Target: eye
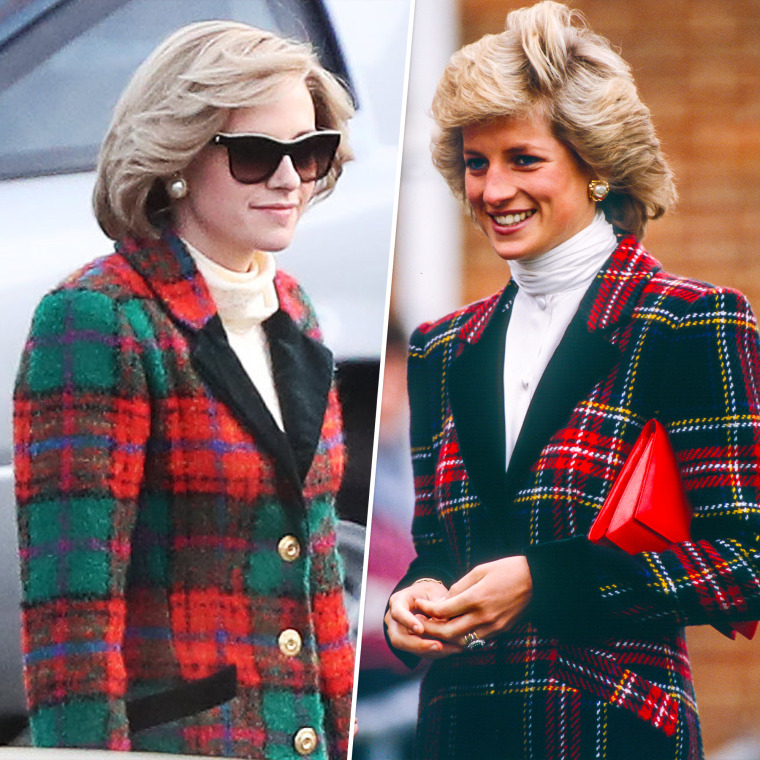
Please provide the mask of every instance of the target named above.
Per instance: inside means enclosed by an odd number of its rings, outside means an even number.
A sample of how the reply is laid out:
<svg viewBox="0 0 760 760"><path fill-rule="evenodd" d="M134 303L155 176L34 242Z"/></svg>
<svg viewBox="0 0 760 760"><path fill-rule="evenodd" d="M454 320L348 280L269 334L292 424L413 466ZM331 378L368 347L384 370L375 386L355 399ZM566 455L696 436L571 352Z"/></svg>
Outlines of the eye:
<svg viewBox="0 0 760 760"><path fill-rule="evenodd" d="M519 168L530 168L541 162L542 159L536 156L528 154L519 154L514 157L514 164Z"/></svg>
<svg viewBox="0 0 760 760"><path fill-rule="evenodd" d="M480 156L471 156L465 157L464 162L466 171L473 173L481 172L487 169L488 163L486 159Z"/></svg>

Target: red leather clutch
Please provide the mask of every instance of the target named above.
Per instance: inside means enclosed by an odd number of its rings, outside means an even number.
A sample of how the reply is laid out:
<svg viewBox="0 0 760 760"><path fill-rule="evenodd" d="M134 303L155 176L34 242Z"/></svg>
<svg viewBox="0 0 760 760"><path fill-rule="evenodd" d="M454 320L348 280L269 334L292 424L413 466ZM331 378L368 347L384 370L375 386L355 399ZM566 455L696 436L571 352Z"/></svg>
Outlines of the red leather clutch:
<svg viewBox="0 0 760 760"><path fill-rule="evenodd" d="M611 544L631 554L647 551L663 551L673 544L689 540L692 511L683 487L675 456L664 428L657 420L650 420L643 429L589 532L591 542ZM734 640L737 631L750 640L754 636L758 622L716 624L718 630Z"/></svg>

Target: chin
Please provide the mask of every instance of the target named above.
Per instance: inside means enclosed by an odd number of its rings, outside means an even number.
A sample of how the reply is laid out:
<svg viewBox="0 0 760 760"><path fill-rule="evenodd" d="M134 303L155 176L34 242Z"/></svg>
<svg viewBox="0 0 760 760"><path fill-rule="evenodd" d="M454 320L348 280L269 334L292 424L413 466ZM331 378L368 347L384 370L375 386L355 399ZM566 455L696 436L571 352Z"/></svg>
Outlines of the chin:
<svg viewBox="0 0 760 760"><path fill-rule="evenodd" d="M275 253L285 250L292 242L292 235L285 240L271 240L261 241L253 245L254 249Z"/></svg>
<svg viewBox="0 0 760 760"><path fill-rule="evenodd" d="M280 251L288 247L291 243L294 236L293 231L278 230L267 234L260 234L253 235L246 242L246 247L250 249L254 249L272 252Z"/></svg>
<svg viewBox="0 0 760 760"><path fill-rule="evenodd" d="M534 256L540 253L531 247L494 246L494 250L501 259L505 261L510 261L533 257Z"/></svg>
<svg viewBox="0 0 760 760"><path fill-rule="evenodd" d="M254 245L257 249L272 252L281 251L285 249L292 243L295 233L295 227L291 228L283 228L266 231L265 234L261 234L262 230L255 236Z"/></svg>
<svg viewBox="0 0 760 760"><path fill-rule="evenodd" d="M516 241L508 243L502 240L497 241L491 240L492 245L496 253L502 260L509 261L530 258L543 254L553 246L547 246L545 242L542 244L537 241L534 243L526 241Z"/></svg>

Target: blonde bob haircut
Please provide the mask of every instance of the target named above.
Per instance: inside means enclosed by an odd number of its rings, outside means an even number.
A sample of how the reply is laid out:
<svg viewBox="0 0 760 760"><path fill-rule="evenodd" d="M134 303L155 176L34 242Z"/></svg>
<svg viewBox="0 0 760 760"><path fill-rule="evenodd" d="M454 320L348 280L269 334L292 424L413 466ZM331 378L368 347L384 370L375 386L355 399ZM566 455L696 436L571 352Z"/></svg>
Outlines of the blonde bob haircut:
<svg viewBox="0 0 760 760"><path fill-rule="evenodd" d="M610 46L608 40L590 31L581 15L559 3L547 1L508 14L505 32L486 36L453 54L435 92L432 113L438 127L432 142L433 161L456 197L466 204L464 185L465 166L462 149L462 126L537 112L546 117L556 138L572 150L595 178L608 180L611 190L601 205L608 220L618 228L642 237L649 219L661 217L677 198L672 172L663 157L648 108L640 101L629 66Z"/></svg>
<svg viewBox="0 0 760 760"><path fill-rule="evenodd" d="M187 25L169 36L138 68L117 104L99 156L93 202L96 217L105 234L116 240L125 236L158 237L161 227L171 222L171 204L165 187L168 181L183 170L226 123L230 110L270 103L276 98L278 85L292 77L304 81L314 101L316 128L340 130L341 142L330 173L316 184L314 199L328 195L342 171L343 164L352 157L347 137L347 122L353 113L350 97L339 81L322 67L309 45L281 38L270 32L231 21L207 21Z"/></svg>

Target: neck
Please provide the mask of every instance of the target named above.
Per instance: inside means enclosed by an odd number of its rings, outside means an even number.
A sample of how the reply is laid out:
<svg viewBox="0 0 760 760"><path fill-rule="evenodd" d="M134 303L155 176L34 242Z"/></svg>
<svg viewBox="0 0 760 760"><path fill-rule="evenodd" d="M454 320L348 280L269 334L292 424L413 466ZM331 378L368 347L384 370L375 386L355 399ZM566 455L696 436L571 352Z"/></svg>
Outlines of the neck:
<svg viewBox="0 0 760 760"><path fill-rule="evenodd" d="M217 237L210 237L202 227L196 224L190 224L179 218L176 227L179 237L193 250L201 252L205 258L230 271L243 273L249 271L254 263L257 254L257 250L235 245L233 240L221 240Z"/></svg>
<svg viewBox="0 0 760 760"><path fill-rule="evenodd" d="M226 329L236 331L245 331L268 318L280 307L274 283L276 264L273 254L263 251L255 251L252 256L248 271L240 272L223 266L208 257L187 241L184 242L206 284L212 297L216 304L219 315Z"/></svg>
<svg viewBox="0 0 760 760"><path fill-rule="evenodd" d="M617 247L617 240L612 227L606 219L602 211L598 209L591 224L566 241L542 254L511 261L510 268L512 276L520 288L531 295L549 295L572 289L587 284Z"/></svg>

